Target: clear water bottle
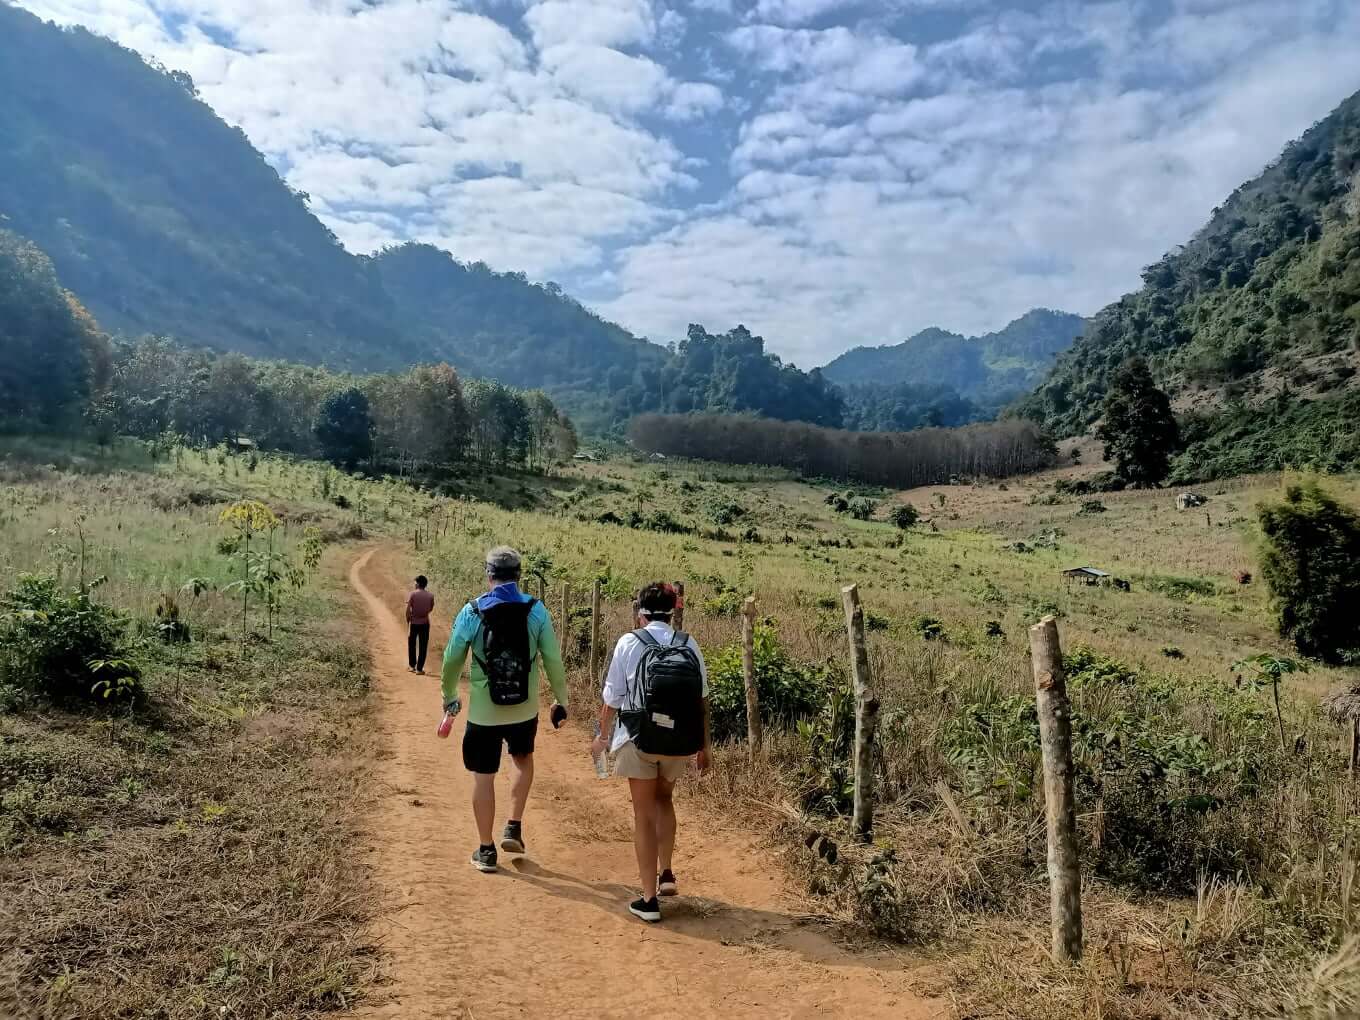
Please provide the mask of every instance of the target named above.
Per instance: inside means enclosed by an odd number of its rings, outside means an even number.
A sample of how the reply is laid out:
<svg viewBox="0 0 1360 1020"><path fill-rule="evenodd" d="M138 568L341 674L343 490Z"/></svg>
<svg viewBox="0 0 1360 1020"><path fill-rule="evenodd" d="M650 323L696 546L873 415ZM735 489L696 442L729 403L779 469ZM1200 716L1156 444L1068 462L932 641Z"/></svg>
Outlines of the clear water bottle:
<svg viewBox="0 0 1360 1020"><path fill-rule="evenodd" d="M609 775L609 767L606 753L595 754L592 748L592 759L597 777L601 779L607 779ZM597 720L594 727L594 736L598 739L601 734L601 729Z"/></svg>

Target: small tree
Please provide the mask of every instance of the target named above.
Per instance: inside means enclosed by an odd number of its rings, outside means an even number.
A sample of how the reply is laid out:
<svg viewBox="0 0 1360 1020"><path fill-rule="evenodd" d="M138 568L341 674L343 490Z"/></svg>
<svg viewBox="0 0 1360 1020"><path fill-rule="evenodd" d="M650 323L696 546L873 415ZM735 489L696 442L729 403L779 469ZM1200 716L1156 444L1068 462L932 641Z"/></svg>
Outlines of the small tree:
<svg viewBox="0 0 1360 1020"><path fill-rule="evenodd" d="M266 504L253 500L245 500L232 504L221 512L220 521L237 532L239 539L237 546L240 555L241 579L226 586L225 591L239 590L242 595L242 642L247 638L249 596L252 590L261 590L263 581L258 572L254 570L250 544L252 535L259 532L271 531L278 526L278 519Z"/></svg>
<svg viewBox="0 0 1360 1020"><path fill-rule="evenodd" d="M910 502L894 507L889 516L892 523L899 529L907 530L915 526L920 518L920 513Z"/></svg>
<svg viewBox="0 0 1360 1020"><path fill-rule="evenodd" d="M1136 357L1125 361L1112 377L1103 407L1104 420L1095 434L1104 442L1104 457L1114 463L1117 476L1132 486L1149 487L1158 485L1169 471L1169 458L1179 442L1179 430L1166 393L1156 387L1145 360Z"/></svg>
<svg viewBox="0 0 1360 1020"><path fill-rule="evenodd" d="M324 456L329 460L351 471L359 461L372 457L374 428L368 399L363 392L354 387L331 394L319 409L314 431Z"/></svg>
<svg viewBox="0 0 1360 1020"><path fill-rule="evenodd" d="M1279 657L1269 653L1262 653L1234 664L1234 669L1250 671L1249 680L1256 689L1266 686L1271 686L1279 730L1282 751L1287 751L1287 744L1278 687L1285 676L1298 672L1307 672L1307 666L1292 659Z"/></svg>
<svg viewBox="0 0 1360 1020"><path fill-rule="evenodd" d="M1301 653L1335 663L1353 661L1360 656L1360 564L1360 515L1339 503L1314 481L1287 486L1282 502L1262 505L1257 513L1263 536L1261 571L1269 589L1280 635L1292 641Z"/></svg>

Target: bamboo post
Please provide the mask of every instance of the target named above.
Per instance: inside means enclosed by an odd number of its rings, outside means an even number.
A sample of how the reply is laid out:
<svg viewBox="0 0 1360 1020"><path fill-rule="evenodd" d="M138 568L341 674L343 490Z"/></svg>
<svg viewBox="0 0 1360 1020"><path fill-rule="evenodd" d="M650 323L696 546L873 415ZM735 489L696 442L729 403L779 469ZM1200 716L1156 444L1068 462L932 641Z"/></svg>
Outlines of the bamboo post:
<svg viewBox="0 0 1360 1020"><path fill-rule="evenodd" d="M675 630L683 630L684 618L684 605L685 585L683 581L675 581L674 585L677 595L677 603L676 608L673 614L673 626Z"/></svg>
<svg viewBox="0 0 1360 1020"><path fill-rule="evenodd" d="M742 630L743 664L748 730L748 748L752 762L758 754L762 738L762 724L759 706L759 696L755 674L754 653L754 629L756 614L756 599L752 596L745 599L742 610L743 622Z"/></svg>
<svg viewBox="0 0 1360 1020"><path fill-rule="evenodd" d="M570 600L570 586L568 582L564 581L561 586L560 599L559 627L564 647L568 643L571 631L569 610Z"/></svg>
<svg viewBox="0 0 1360 1020"><path fill-rule="evenodd" d="M1057 623L1054 617L1047 616L1029 630L1043 763L1045 800L1047 817L1048 869L1050 886L1052 953L1057 961L1067 963L1080 959L1082 953L1081 882L1076 826L1070 715Z"/></svg>
<svg viewBox="0 0 1360 1020"><path fill-rule="evenodd" d="M851 652L856 706L854 765L854 790L852 828L855 837L860 843L872 842L873 812L873 748L879 705L870 688L871 676L864 627L864 616L856 585L850 585L841 589Z"/></svg>
<svg viewBox="0 0 1360 1020"><path fill-rule="evenodd" d="M601 652L601 581L597 579L593 583L592 597L591 630L589 665L589 673L593 684L598 680Z"/></svg>

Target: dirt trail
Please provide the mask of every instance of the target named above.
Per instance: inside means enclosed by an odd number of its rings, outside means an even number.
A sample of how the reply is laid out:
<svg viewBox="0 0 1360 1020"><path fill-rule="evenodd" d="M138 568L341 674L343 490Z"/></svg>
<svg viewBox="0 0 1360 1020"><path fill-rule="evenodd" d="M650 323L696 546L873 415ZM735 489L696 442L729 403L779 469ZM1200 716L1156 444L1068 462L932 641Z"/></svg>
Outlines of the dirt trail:
<svg viewBox="0 0 1360 1020"><path fill-rule="evenodd" d="M467 862L478 841L470 812L470 783L458 756L461 722L449 741L435 738L439 700L435 673L454 605L443 592L431 643L430 676L407 673L404 626L397 617L405 592L389 550L376 549L361 555L350 570L350 582L367 605L380 746L379 792L368 823L377 879L390 904L377 933L388 957L388 980L360 1015L385 1018L614 1017L672 1018L845 1016L915 1020L945 1016L945 1007L912 989L930 981L925 971L909 974L910 960L891 952L851 953L798 915L777 871L751 837L697 810L681 796L676 868L683 895L665 903L665 923L648 927L625 912L636 884L626 783L595 778L580 728L540 729L535 782L524 824L529 853L522 859L502 854L500 874L483 876ZM497 832L504 819L509 787L499 780Z"/></svg>

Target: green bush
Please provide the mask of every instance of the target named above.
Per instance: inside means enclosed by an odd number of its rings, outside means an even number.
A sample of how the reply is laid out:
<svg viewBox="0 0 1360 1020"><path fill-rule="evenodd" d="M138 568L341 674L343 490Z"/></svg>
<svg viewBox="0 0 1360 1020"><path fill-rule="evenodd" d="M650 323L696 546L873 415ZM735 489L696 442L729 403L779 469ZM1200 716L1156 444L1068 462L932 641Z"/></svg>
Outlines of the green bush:
<svg viewBox="0 0 1360 1020"><path fill-rule="evenodd" d="M1140 581L1150 590L1158 592L1178 601L1186 601L1191 595L1208 597L1217 594L1218 588L1214 582L1203 578L1159 575L1144 575Z"/></svg>
<svg viewBox="0 0 1360 1020"><path fill-rule="evenodd" d="M834 673L829 667L796 661L780 643L777 632L770 622L759 622L754 629L754 666L762 720L766 726L788 727L821 711L835 683ZM711 722L713 740L744 738L746 733L745 686L740 642L733 642L708 657Z"/></svg>
<svg viewBox="0 0 1360 1020"><path fill-rule="evenodd" d="M905 503L894 507L889 514L890 522L899 529L906 530L912 528L920 519L920 512L911 503Z"/></svg>
<svg viewBox="0 0 1360 1020"><path fill-rule="evenodd" d="M136 700L142 694L138 671L131 661L126 619L114 609L92 601L91 586L83 590L62 588L52 575L23 574L17 585L0 600L0 680L57 702Z"/></svg>
<svg viewBox="0 0 1360 1020"><path fill-rule="evenodd" d="M1269 588L1280 634L1293 642L1301 653L1333 662L1360 661L1360 542L1360 515L1339 503L1315 482L1288 486L1283 502L1261 506L1258 514L1263 537L1261 572Z"/></svg>

